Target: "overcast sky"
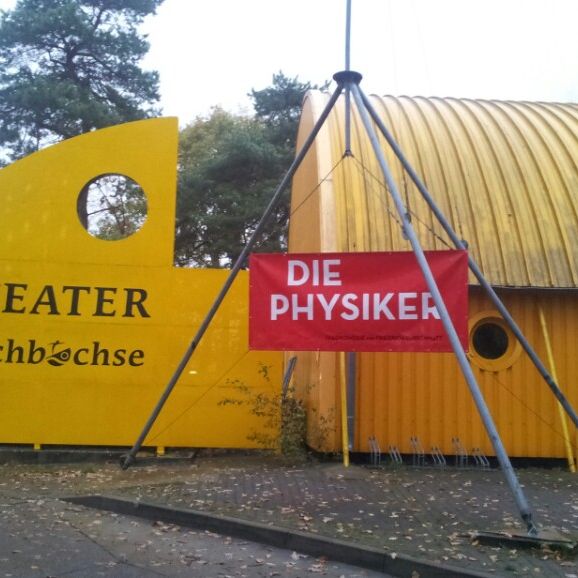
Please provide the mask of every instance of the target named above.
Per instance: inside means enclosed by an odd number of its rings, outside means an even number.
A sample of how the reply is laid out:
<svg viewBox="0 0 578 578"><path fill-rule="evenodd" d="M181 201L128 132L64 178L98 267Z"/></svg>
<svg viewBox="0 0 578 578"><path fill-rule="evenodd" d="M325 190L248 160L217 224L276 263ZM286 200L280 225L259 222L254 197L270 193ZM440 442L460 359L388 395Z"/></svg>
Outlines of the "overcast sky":
<svg viewBox="0 0 578 578"><path fill-rule="evenodd" d="M365 75L361 86L367 93L578 102L578 0L353 0L351 67ZM178 116L182 125L210 111L211 106L220 105L234 112L249 111L248 91L269 85L274 72L281 70L288 75L320 83L344 67L345 0L165 0L157 15L147 19L144 29L149 35L151 50L144 66L160 71L164 114ZM0 0L0 7L11 7L15 0Z"/></svg>
<svg viewBox="0 0 578 578"><path fill-rule="evenodd" d="M353 0L351 67L364 75L362 86L367 93L578 102L578 0ZM252 88L262 88L270 84L272 74L279 70L303 80L321 82L344 67L345 0L166 0L157 15L146 23L152 47L146 63L160 71L164 113L178 116L183 124L217 104L235 112L247 106L246 93Z"/></svg>

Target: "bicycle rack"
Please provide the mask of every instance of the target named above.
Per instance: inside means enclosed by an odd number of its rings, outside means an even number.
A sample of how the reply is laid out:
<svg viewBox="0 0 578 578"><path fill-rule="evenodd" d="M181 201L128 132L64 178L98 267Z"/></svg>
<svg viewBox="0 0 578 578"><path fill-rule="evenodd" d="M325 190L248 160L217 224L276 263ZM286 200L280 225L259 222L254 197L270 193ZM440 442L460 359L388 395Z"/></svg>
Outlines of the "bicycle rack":
<svg viewBox="0 0 578 578"><path fill-rule="evenodd" d="M464 468L468 466L469 456L466 450L458 437L456 437L451 439L455 454L454 459L454 465L459 468Z"/></svg>
<svg viewBox="0 0 578 578"><path fill-rule="evenodd" d="M490 469L490 464L488 458L483 453L480 448L474 448L472 451L472 455L475 461L476 466L482 469Z"/></svg>
<svg viewBox="0 0 578 578"><path fill-rule="evenodd" d="M377 440L374 436L369 436L368 440L370 451L370 462L372 466L376 467L380 466L381 462L381 452L379 444Z"/></svg>
<svg viewBox="0 0 578 578"><path fill-rule="evenodd" d="M436 467L445 468L447 464L445 457L438 446L431 446L431 455L433 462Z"/></svg>
<svg viewBox="0 0 578 578"><path fill-rule="evenodd" d="M426 462L425 453L421 444L418 437L410 437L410 443L413 449L412 460L412 466L425 466Z"/></svg>

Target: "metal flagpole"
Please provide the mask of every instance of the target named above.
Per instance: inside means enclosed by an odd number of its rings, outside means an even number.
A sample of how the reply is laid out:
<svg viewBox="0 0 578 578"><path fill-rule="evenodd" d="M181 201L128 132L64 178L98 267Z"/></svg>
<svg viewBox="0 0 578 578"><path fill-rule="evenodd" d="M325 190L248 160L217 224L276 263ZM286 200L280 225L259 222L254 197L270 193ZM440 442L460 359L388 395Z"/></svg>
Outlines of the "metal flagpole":
<svg viewBox="0 0 578 578"><path fill-rule="evenodd" d="M402 223L403 231L412 246L413 251L438 311L445 330L485 427L514 498L521 516L527 527L528 534L533 535L538 533L533 521L533 515L498 433L459 338L412 224L388 165L367 111L358 84L360 75L346 71L333 76L345 85L349 83L351 92L359 112L360 116Z"/></svg>
<svg viewBox="0 0 578 578"><path fill-rule="evenodd" d="M351 156L351 97L349 85L345 85L345 156ZM351 39L351 0L347 0L346 7L346 31L345 54L345 70L349 72L351 57L350 53Z"/></svg>
<svg viewBox="0 0 578 578"><path fill-rule="evenodd" d="M351 49L350 51L351 43L351 24L352 4L352 0L347 0L346 5L346 27L345 50L345 69L350 71L350 59Z"/></svg>
<svg viewBox="0 0 578 578"><path fill-rule="evenodd" d="M135 459L137 453L140 449L177 382L218 310L250 252L263 230L281 197L306 155L338 99L343 90L343 84L338 81L338 85L308 137L274 193L258 224L243 250L234 264L224 284L173 374L160 398L148 419L141 433L128 454L121 460L121 467L126 470Z"/></svg>
<svg viewBox="0 0 578 578"><path fill-rule="evenodd" d="M468 254L468 266L502 316L545 381L576 427L578 427L578 415L532 347L500 298L485 277L472 257ZM459 238L437 205L429 192L378 115L368 98L359 88L363 103L373 120L432 211L456 247L462 250L467 249L466 243Z"/></svg>
<svg viewBox="0 0 578 578"><path fill-rule="evenodd" d="M348 427L349 423L348 416L347 380L346 359L346 353L341 351L338 355L339 359L340 406L341 414L341 435L342 447L343 463L344 467L349 467L350 462L349 449L349 431Z"/></svg>
<svg viewBox="0 0 578 578"><path fill-rule="evenodd" d="M349 450L352 450L355 440L355 429L356 403L356 376L357 358L355 352L349 352L347 355L347 400L348 422L348 444Z"/></svg>
<svg viewBox="0 0 578 578"><path fill-rule="evenodd" d="M339 353L340 380L341 437L342 446L343 466L349 467L350 460L349 451L351 446L350 441L352 432L349 427L349 386L351 385L348 376L346 358L350 355L345 352ZM351 146L351 96L349 84L345 84L344 88L345 100L345 128L344 132L345 142L345 146L344 157L352 157ZM346 0L346 19L345 42L345 70L350 71L351 53L351 26L352 0Z"/></svg>

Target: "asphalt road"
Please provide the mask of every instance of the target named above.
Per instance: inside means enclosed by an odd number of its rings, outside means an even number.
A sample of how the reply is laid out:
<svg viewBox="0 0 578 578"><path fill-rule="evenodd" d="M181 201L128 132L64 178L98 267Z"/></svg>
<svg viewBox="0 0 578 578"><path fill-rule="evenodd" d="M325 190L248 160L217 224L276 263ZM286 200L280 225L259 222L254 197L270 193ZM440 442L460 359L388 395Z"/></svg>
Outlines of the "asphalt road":
<svg viewBox="0 0 578 578"><path fill-rule="evenodd" d="M27 487L23 496L5 481L0 493L0 577L72 577L149 578L162 576L213 577L299 577L320 575L331 577L370 578L385 575L342 564L313 558L296 553L206 532L197 532L175 526L97 511L63 502L53 497L43 496L43 488Z"/></svg>

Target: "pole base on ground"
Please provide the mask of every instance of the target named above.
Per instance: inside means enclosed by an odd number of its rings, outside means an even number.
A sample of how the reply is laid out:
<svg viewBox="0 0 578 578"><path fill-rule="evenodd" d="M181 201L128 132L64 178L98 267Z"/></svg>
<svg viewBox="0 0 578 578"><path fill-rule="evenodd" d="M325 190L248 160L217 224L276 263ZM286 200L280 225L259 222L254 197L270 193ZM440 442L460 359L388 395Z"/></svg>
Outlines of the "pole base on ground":
<svg viewBox="0 0 578 578"><path fill-rule="evenodd" d="M122 455L120 458L120 466L122 470L127 470L130 466L135 460L134 456L130 454L125 454L127 455Z"/></svg>
<svg viewBox="0 0 578 578"><path fill-rule="evenodd" d="M578 541L577 537L565 535L553 528L545 528L539 530L536 535L529 535L519 531L487 532L482 531L478 532L473 532L466 534L472 541L476 541L482 544L494 546L499 545L509 547L541 548L546 547L554 549L574 552L578 550Z"/></svg>

